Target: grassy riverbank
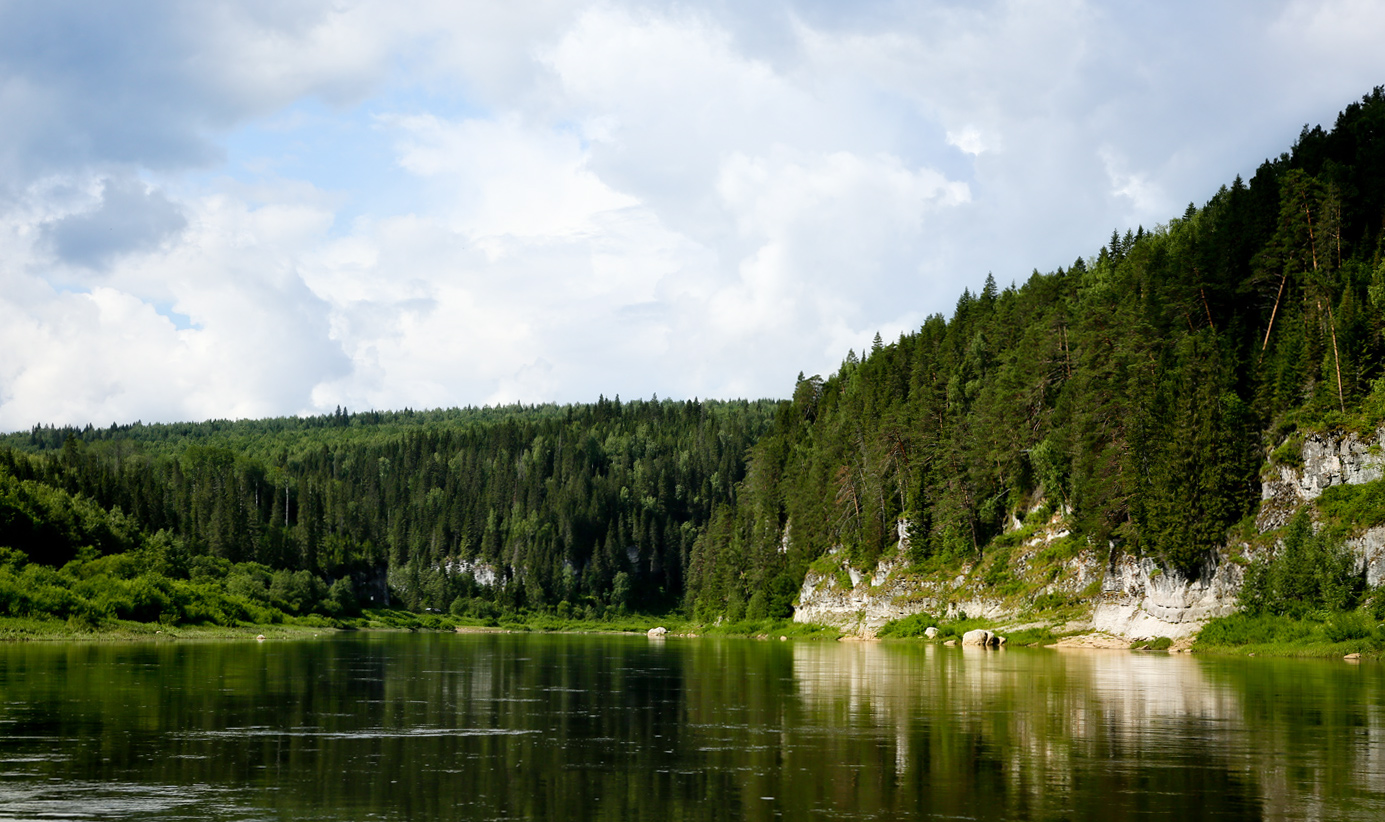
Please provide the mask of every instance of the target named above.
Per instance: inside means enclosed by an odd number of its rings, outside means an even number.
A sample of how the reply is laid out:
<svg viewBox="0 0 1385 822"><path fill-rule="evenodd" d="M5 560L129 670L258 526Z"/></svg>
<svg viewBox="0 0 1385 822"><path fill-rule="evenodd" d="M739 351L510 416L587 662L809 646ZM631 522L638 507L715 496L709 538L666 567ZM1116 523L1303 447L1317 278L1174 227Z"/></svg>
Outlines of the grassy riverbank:
<svg viewBox="0 0 1385 822"><path fill-rule="evenodd" d="M1297 616L1239 613L1210 621L1199 634L1193 648L1198 653L1265 656L1295 658L1340 658L1350 654L1360 654L1362 658L1385 658L1385 626L1378 624L1371 612L1351 611L1324 616Z"/></svg>
<svg viewBox="0 0 1385 822"><path fill-rule="evenodd" d="M238 626L226 626L213 624L181 625L169 625L121 620L111 620L96 626L63 619L31 617L0 617L0 641L124 641L141 640L158 641L180 639L252 639L260 635L273 639L308 638L336 630L335 628L302 624L249 624Z"/></svg>
<svg viewBox="0 0 1385 822"><path fill-rule="evenodd" d="M544 612L510 614L487 620L460 618L444 614L417 613L395 609L368 609L355 619L335 619L318 616L290 617L278 623L243 623L234 625L145 622L109 618L95 623L84 619L17 616L0 616L0 641L103 641L253 638L261 634L269 638L304 638L345 631L498 631L518 633L644 633L654 627L663 627L672 635L836 640L842 633L836 628L777 620L752 620L716 625L697 624L677 615L632 614L597 620L566 619Z"/></svg>
<svg viewBox="0 0 1385 822"><path fill-rule="evenodd" d="M941 643L951 640L959 641L966 632L978 629L990 630L1005 635L1007 646L1022 647L1034 647L1054 644L1060 637L1049 625L1031 625L1012 630L1005 630L1001 624L992 620L969 618L947 621L925 614L915 614L886 624L878 633L880 639L925 639L927 627L937 627L937 634L930 641Z"/></svg>

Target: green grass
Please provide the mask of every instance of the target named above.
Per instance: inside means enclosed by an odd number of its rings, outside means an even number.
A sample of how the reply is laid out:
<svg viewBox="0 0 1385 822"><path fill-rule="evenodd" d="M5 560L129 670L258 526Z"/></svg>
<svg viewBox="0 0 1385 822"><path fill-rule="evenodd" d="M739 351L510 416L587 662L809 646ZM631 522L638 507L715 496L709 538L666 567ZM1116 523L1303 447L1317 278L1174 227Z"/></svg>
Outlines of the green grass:
<svg viewBox="0 0 1385 822"><path fill-rule="evenodd" d="M107 620L95 625L80 620L45 617L7 617L0 617L0 641L106 641L196 639L250 639L262 634L271 639L298 638L312 637L333 629L310 625L289 623L229 626L210 624L188 625L169 625L121 620Z"/></svg>
<svg viewBox="0 0 1385 822"><path fill-rule="evenodd" d="M732 636L776 638L780 636L796 639L838 640L841 635L841 630L835 627L809 623L799 623L782 619L765 619L763 620L747 620L719 625L687 626L691 632L706 636Z"/></svg>
<svg viewBox="0 0 1385 822"><path fill-rule="evenodd" d="M1337 485L1326 488L1316 501L1316 507L1321 515L1324 528L1329 537L1339 540L1356 534L1363 530L1385 524L1385 479L1372 482L1353 485Z"/></svg>
<svg viewBox="0 0 1385 822"><path fill-rule="evenodd" d="M992 630L1006 637L1007 646L1023 647L1052 644L1058 638L1049 627L1031 628L1012 632L998 631L995 621L976 618L970 618L948 621L939 619L931 615L920 613L895 620L882 627L877 636L883 639L907 639L928 641L940 643L950 640L959 640L966 632L976 629ZM925 638L925 631L930 626L939 628L936 637L930 641Z"/></svg>
<svg viewBox="0 0 1385 822"><path fill-rule="evenodd" d="M1003 634L1007 639L1007 646L1026 647L1043 647L1057 642L1060 637L1052 631L1050 627L1043 627L1026 629Z"/></svg>
<svg viewBox="0 0 1385 822"><path fill-rule="evenodd" d="M1349 611L1328 615L1315 615L1299 618L1284 615L1238 613L1210 621L1199 634L1193 648L1194 652L1284 657L1321 658L1338 658L1353 653L1359 653L1364 657L1380 657L1385 655L1385 627L1378 625L1373 617L1366 611Z"/></svg>
<svg viewBox="0 0 1385 822"><path fill-rule="evenodd" d="M1156 637L1148 641L1132 646L1132 650L1166 651L1173 645L1173 640L1168 637Z"/></svg>
<svg viewBox="0 0 1385 822"><path fill-rule="evenodd" d="M486 620L439 613L418 613L396 608L366 609L358 618L338 619L315 614L284 617L275 623L237 622L172 623L155 621L143 622L103 616L94 620L78 614L67 618L41 614L0 617L0 641L49 640L153 640L199 638L252 638L262 633L270 638L305 637L343 630L423 631L492 630L521 633L644 633L654 627L665 627L670 634L753 637L788 637L798 639L840 639L841 631L834 627L771 619L742 621L718 625L694 623L677 614L627 614L595 619L563 618L549 612L508 612Z"/></svg>

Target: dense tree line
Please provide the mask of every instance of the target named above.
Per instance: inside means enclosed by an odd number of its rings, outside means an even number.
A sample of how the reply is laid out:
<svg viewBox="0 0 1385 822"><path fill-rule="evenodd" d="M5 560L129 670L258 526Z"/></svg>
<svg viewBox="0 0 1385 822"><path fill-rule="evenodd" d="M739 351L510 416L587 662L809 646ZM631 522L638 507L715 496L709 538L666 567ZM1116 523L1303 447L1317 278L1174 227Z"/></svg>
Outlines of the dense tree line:
<svg viewBox="0 0 1385 822"><path fill-rule="evenodd" d="M913 561L954 565L981 556L990 540L1032 512L1066 511L1079 536L1104 549L1145 554L1191 574L1257 502L1259 469L1268 451L1298 424L1341 425L1380 381L1385 350L1385 93L1378 89L1341 113L1332 131L1305 128L1291 152L1264 163L1247 185L1240 177L1205 204L1150 231L1117 232L1097 254L1001 290L990 276L978 293L964 292L951 319L935 316L889 345L878 337L861 359L851 352L835 375L802 378L765 437L755 446L737 504L720 507L692 553L688 600L698 614L785 615L811 561L836 545L867 568L896 543L898 523L906 522Z"/></svg>
<svg viewBox="0 0 1385 822"><path fill-rule="evenodd" d="M447 609L461 598L510 608L669 608L681 601L688 554L716 504L731 504L744 470L744 455L766 427L774 403L601 400L592 405L424 414L421 420L380 419L341 411L323 420L222 422L191 426L139 426L122 429L35 429L14 448L0 450L0 478L10 492L0 496L4 541L36 563L60 567L89 547L101 555L130 551L157 534L173 547L170 574L187 577L194 559L207 556L237 566L307 572L323 581L355 579L354 589L380 605L386 576L409 607Z"/></svg>

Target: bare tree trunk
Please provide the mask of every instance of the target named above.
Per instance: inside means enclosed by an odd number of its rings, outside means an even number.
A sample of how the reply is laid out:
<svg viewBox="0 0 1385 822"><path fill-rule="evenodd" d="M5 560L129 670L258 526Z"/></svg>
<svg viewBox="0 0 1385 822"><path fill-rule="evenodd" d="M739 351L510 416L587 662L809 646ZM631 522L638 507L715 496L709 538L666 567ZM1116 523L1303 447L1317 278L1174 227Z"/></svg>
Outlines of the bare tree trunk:
<svg viewBox="0 0 1385 822"><path fill-rule="evenodd" d="M1339 406L1343 414L1345 414L1344 395L1340 366L1340 360L1336 335L1335 334L1335 319L1331 305L1331 300L1329 299L1328 304L1329 328L1333 345L1337 385L1339 394ZM1319 300L1319 311L1321 311L1321 300Z"/></svg>
<svg viewBox="0 0 1385 822"><path fill-rule="evenodd" d="M1204 289L1199 286L1199 292L1203 302L1209 324L1213 331L1216 331L1214 322L1210 311L1210 307L1206 298Z"/></svg>
<svg viewBox="0 0 1385 822"><path fill-rule="evenodd" d="M1280 285L1268 327L1262 345L1262 349L1260 353L1259 362L1263 362L1263 358L1272 329L1277 315L1277 311L1287 279L1287 270L1282 276Z"/></svg>

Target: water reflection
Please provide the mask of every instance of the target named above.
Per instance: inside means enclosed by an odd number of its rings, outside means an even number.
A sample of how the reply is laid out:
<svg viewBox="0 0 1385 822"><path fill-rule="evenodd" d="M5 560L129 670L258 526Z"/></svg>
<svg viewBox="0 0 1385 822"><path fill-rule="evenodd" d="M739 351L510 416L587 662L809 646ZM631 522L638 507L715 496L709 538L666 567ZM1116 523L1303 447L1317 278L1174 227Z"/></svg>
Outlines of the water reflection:
<svg viewBox="0 0 1385 822"><path fill-rule="evenodd" d="M132 645L0 645L0 820L50 818L151 819L868 819L940 818L997 819L1373 819L1385 812L1385 718L1381 671L1373 666L1119 653L991 652L902 644L680 640L652 643L642 637L377 635L308 642Z"/></svg>
<svg viewBox="0 0 1385 822"><path fill-rule="evenodd" d="M895 774L902 782L925 782L954 795L941 798L963 815L986 817L967 806L981 783L965 781L966 774L1001 774L1010 814L1089 818L1161 817L1287 819L1377 819L1385 809L1385 719L1380 668L1305 661L1222 659L1116 652L983 651L882 644L816 646L796 645L794 675L805 703L837 728L892 728ZM955 791L959 774L967 788Z"/></svg>

